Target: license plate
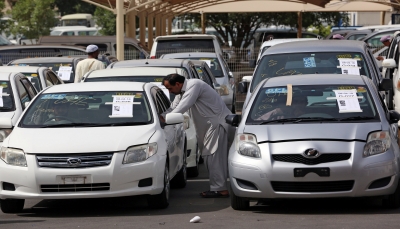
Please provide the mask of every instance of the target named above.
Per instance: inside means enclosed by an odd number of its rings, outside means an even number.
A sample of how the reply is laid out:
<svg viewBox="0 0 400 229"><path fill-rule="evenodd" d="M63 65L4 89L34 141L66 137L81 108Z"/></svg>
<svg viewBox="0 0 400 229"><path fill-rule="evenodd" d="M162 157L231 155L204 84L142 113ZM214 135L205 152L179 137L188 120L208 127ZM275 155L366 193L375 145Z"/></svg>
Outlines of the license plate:
<svg viewBox="0 0 400 229"><path fill-rule="evenodd" d="M330 168L295 168L294 171L294 177L303 177L309 173L312 172L317 174L322 177L329 177L330 175Z"/></svg>
<svg viewBox="0 0 400 229"><path fill-rule="evenodd" d="M64 184L85 184L86 182L86 176L63 176L62 175L61 180Z"/></svg>

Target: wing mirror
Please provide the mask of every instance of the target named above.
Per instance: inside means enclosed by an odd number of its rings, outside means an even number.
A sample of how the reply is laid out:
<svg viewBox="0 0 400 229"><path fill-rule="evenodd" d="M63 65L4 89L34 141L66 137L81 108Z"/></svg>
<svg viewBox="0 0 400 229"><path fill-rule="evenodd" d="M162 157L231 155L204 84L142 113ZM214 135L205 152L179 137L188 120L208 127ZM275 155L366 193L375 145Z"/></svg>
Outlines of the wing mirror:
<svg viewBox="0 0 400 229"><path fill-rule="evenodd" d="M248 92L248 88L250 83L252 79L252 76L243 76L241 82L239 82L238 87L238 91L241 93L246 93Z"/></svg>
<svg viewBox="0 0 400 229"><path fill-rule="evenodd" d="M386 78L382 78L380 81L379 86L379 91L388 91L393 89L393 81L390 79Z"/></svg>
<svg viewBox="0 0 400 229"><path fill-rule="evenodd" d="M389 68L389 69L396 68L397 66L397 64L395 60L393 59L385 59L384 61L383 59L382 66L382 67Z"/></svg>
<svg viewBox="0 0 400 229"><path fill-rule="evenodd" d="M170 125L182 123L184 122L184 115L179 113L168 113L167 115L166 113L165 123L166 125Z"/></svg>
<svg viewBox="0 0 400 229"><path fill-rule="evenodd" d="M390 124L397 123L400 119L400 115L397 111L393 110L390 110L389 113L389 120Z"/></svg>
<svg viewBox="0 0 400 229"><path fill-rule="evenodd" d="M241 115L233 114L231 115L227 115L225 118L226 123L236 127L238 126L241 120Z"/></svg>

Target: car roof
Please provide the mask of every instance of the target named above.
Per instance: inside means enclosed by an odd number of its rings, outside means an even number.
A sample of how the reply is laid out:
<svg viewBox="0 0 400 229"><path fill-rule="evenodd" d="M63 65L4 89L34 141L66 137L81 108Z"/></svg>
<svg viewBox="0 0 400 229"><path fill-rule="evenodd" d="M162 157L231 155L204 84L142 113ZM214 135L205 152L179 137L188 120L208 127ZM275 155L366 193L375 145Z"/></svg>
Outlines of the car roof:
<svg viewBox="0 0 400 229"><path fill-rule="evenodd" d="M288 84L297 85L330 85L330 84L334 85L338 84L345 85L365 85L364 80L368 79L367 77L358 75L352 75L330 74L307 74L305 75L295 75L275 77L270 78L264 82L263 88L267 87L276 86L283 86Z"/></svg>
<svg viewBox="0 0 400 229"><path fill-rule="evenodd" d="M72 92L76 92L99 91L143 91L143 85L146 83L136 82L112 82L108 81L106 82L91 82L81 83L63 84L55 85L49 88L42 93L46 94L49 93Z"/></svg>
<svg viewBox="0 0 400 229"><path fill-rule="evenodd" d="M87 77L90 78L115 77L113 76L165 76L174 72L182 70L178 68L153 67L136 67L134 68L122 68L110 69L96 70L91 72Z"/></svg>
<svg viewBox="0 0 400 229"><path fill-rule="evenodd" d="M165 54L164 53L163 58L167 57L172 58L191 57L208 57L213 58L217 57L217 55L216 53L208 52L188 52L184 53L175 53Z"/></svg>
<svg viewBox="0 0 400 229"><path fill-rule="evenodd" d="M289 42L304 41L314 40L318 40L318 38L285 38L283 39L276 39L270 40L263 42L262 46L260 47L262 48L266 46L273 46L277 44Z"/></svg>
<svg viewBox="0 0 400 229"><path fill-rule="evenodd" d="M174 67L183 67L183 66L187 60L181 59L145 59L141 60L130 60L114 62L111 66L111 68L122 68L140 66L144 66L142 67L149 66L158 66L169 67L167 66Z"/></svg>
<svg viewBox="0 0 400 229"><path fill-rule="evenodd" d="M22 49L26 49L43 48L51 48L68 49L73 49L81 51L86 51L83 46L61 45L47 45L38 44L34 45L26 45L20 46L16 45L12 46L4 46L0 47L0 50L11 50L18 49L18 50ZM54 37L58 37L60 36L56 36Z"/></svg>
<svg viewBox="0 0 400 229"><path fill-rule="evenodd" d="M0 72L37 72L40 67L36 66L1 66L0 68Z"/></svg>
<svg viewBox="0 0 400 229"><path fill-rule="evenodd" d="M17 64L18 62L21 63L48 63L69 62L73 62L74 58L75 59L77 58L69 57L40 57L38 58L27 58L17 59L10 62L9 64Z"/></svg>
<svg viewBox="0 0 400 229"><path fill-rule="evenodd" d="M5 81L9 81L10 79L10 75L12 75L12 73L17 74L16 73L18 72L12 72L13 73L10 72L4 72L0 71L0 80Z"/></svg>
<svg viewBox="0 0 400 229"><path fill-rule="evenodd" d="M305 53L314 52L359 52L364 50L366 44L364 42L351 40L315 40L313 41L291 42L280 44L273 46L265 51L263 55L275 54L284 53L290 53L307 52Z"/></svg>
<svg viewBox="0 0 400 229"><path fill-rule="evenodd" d="M175 35L159 36L155 39L158 40L168 40L185 39L216 39L216 37L215 35L205 34L185 34L183 35Z"/></svg>

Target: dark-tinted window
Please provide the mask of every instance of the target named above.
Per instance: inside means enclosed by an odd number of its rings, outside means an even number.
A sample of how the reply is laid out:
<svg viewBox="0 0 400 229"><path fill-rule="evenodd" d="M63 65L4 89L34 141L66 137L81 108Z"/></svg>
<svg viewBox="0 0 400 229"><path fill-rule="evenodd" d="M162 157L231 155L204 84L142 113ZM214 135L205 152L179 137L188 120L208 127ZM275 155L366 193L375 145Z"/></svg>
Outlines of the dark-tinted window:
<svg viewBox="0 0 400 229"><path fill-rule="evenodd" d="M2 105L0 107L0 111L11 111L15 110L15 108L12 90L11 85L9 81L0 81L0 87L2 87Z"/></svg>
<svg viewBox="0 0 400 229"><path fill-rule="evenodd" d="M198 52L214 52L215 54L214 44L212 39L178 39L174 40L159 40L157 43L156 54L157 58L164 54L172 53L191 52L195 51Z"/></svg>

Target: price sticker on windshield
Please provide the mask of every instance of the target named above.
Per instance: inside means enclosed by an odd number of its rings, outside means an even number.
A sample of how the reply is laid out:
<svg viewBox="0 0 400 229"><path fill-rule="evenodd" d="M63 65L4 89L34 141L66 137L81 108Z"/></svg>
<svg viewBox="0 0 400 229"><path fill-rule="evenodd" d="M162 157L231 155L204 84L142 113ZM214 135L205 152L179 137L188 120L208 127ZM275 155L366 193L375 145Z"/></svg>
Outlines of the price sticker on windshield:
<svg viewBox="0 0 400 229"><path fill-rule="evenodd" d="M341 113L362 112L358 99L357 93L358 92L354 89L350 90L333 90L335 94L339 109L339 113Z"/></svg>

